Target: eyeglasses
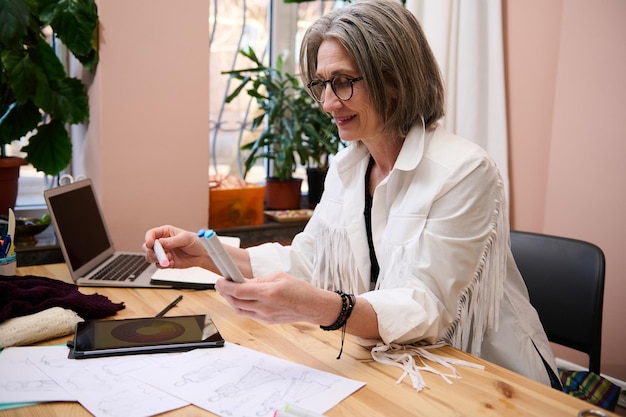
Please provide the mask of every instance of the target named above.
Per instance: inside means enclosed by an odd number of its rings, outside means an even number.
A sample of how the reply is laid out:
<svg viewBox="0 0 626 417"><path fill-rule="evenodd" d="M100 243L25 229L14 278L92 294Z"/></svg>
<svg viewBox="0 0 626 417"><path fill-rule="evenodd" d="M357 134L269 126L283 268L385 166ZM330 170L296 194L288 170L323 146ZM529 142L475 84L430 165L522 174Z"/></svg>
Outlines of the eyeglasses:
<svg viewBox="0 0 626 417"><path fill-rule="evenodd" d="M326 84L330 83L332 90L338 99L344 101L349 100L353 94L353 87L354 83L363 80L363 77L359 77L353 78L341 75L335 75L332 79L326 80L315 79L308 83L307 86L313 96L318 102L323 103L325 99L325 92Z"/></svg>

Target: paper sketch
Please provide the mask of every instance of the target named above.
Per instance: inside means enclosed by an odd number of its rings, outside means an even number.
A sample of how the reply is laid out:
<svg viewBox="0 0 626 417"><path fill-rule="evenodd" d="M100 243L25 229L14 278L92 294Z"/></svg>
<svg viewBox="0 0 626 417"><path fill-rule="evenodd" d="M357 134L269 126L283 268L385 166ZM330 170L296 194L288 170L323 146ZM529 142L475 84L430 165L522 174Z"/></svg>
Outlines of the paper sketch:
<svg viewBox="0 0 626 417"><path fill-rule="evenodd" d="M0 355L0 403L17 402L65 401L76 401L76 398L61 387L32 363L28 358L27 352L34 348L6 348Z"/></svg>
<svg viewBox="0 0 626 417"><path fill-rule="evenodd" d="M285 404L297 405L322 414L365 384L317 370L232 344L228 343L223 348L201 349L183 353L153 354L83 359L67 359L68 350L66 346L14 347L5 349L0 355L0 402L77 401L96 417L135 417L155 415L182 407L190 403L224 417L270 417L275 410L284 408Z"/></svg>
<svg viewBox="0 0 626 417"><path fill-rule="evenodd" d="M90 412L97 417L140 417L153 415L182 407L189 403L124 374L130 371L146 366L154 366L155 363L167 361L169 357L176 355L160 354L124 356L107 358L96 358L76 360L67 358L68 351L66 347L41 347L29 354L30 361L68 392L74 395L77 400Z"/></svg>
<svg viewBox="0 0 626 417"><path fill-rule="evenodd" d="M216 349L200 349L182 354L166 363L131 373L132 375L176 396L221 416L234 417L258 417L271 416L275 410L283 408L285 404L297 404L312 411L323 413L365 384L328 373L320 371L228 343L222 348Z"/></svg>

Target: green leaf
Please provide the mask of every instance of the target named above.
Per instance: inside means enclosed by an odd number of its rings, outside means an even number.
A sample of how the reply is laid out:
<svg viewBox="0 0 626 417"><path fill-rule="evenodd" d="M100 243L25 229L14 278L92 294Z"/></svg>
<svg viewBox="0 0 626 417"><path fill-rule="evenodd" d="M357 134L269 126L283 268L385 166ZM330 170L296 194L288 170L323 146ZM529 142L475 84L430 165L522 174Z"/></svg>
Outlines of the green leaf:
<svg viewBox="0 0 626 417"><path fill-rule="evenodd" d="M49 89L46 75L41 67L34 62L25 51L22 53L10 50L7 50L2 52L2 63L6 70L6 76L9 84L12 89L17 100L21 103L25 103L31 98L36 104L41 106L40 102L45 102L47 93Z"/></svg>
<svg viewBox="0 0 626 417"><path fill-rule="evenodd" d="M229 103L240 94L241 91L247 84L251 79L249 76L244 78L243 78L242 82L225 100L226 103Z"/></svg>
<svg viewBox="0 0 626 417"><path fill-rule="evenodd" d="M53 121L45 125L39 127L36 134L29 138L29 144L22 149L27 155L26 159L30 163L39 171L41 171L48 175L56 175L68 166L72 155L72 144L68 133L63 124L58 121Z"/></svg>
<svg viewBox="0 0 626 417"><path fill-rule="evenodd" d="M66 73L62 63L49 43L41 37L37 37L37 47L35 48L29 49L29 55L31 59L36 65L40 67L47 76L48 79L60 79L66 77Z"/></svg>
<svg viewBox="0 0 626 417"><path fill-rule="evenodd" d="M92 72L94 71L98 62L97 44L97 40L96 40L90 53L86 55L75 55L76 58L81 62L85 69ZM96 38L97 39L97 35Z"/></svg>
<svg viewBox="0 0 626 417"><path fill-rule="evenodd" d="M19 0L2 0L0 3L0 45L5 46L18 46L22 37L26 35L28 26L30 22L30 12L27 1Z"/></svg>
<svg viewBox="0 0 626 417"><path fill-rule="evenodd" d="M37 127L37 125L41 122L42 118L40 111L31 101L27 101L24 105L14 102L0 119L0 144L9 144L14 140L18 140L23 136Z"/></svg>
<svg viewBox="0 0 626 417"><path fill-rule="evenodd" d="M251 130L255 130L258 126L262 125L263 122L265 118L265 114L261 114L253 119L251 126Z"/></svg>
<svg viewBox="0 0 626 417"><path fill-rule="evenodd" d="M89 55L93 48L92 39L97 28L98 16L95 2L88 0L36 0L39 6L40 16L42 22L51 26L56 34L68 48L77 56L85 56Z"/></svg>
<svg viewBox="0 0 626 417"><path fill-rule="evenodd" d="M263 66L262 62L259 59L256 54L254 50L250 45L247 50L245 49L240 50L240 53L255 63L257 66L262 68Z"/></svg>
<svg viewBox="0 0 626 417"><path fill-rule="evenodd" d="M49 100L46 107L41 107L46 111L56 118L63 120L68 123L73 124L82 123L88 120L89 112L88 96L81 81L75 78L67 78L59 80L51 80Z"/></svg>

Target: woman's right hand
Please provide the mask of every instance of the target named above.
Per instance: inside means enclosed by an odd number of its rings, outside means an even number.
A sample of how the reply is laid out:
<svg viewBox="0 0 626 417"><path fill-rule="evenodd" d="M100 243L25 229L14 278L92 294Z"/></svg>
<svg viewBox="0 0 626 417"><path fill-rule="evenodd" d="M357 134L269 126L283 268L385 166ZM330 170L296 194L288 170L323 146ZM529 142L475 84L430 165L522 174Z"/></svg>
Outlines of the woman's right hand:
<svg viewBox="0 0 626 417"><path fill-rule="evenodd" d="M146 256L146 260L151 263L157 263L157 258L153 248L155 240L159 240L169 260L169 267L174 268L185 268L193 266L199 266L208 269L214 270L215 266L206 251L196 234L170 225L165 225L148 230L145 235L145 240L143 244L143 250Z"/></svg>

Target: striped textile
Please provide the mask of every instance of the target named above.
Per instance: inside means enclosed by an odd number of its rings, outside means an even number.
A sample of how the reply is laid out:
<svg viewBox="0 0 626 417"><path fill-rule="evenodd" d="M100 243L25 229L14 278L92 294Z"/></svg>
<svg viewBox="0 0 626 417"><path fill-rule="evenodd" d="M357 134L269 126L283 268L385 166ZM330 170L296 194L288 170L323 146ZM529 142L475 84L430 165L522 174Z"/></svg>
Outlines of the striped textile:
<svg viewBox="0 0 626 417"><path fill-rule="evenodd" d="M595 373L588 371L575 371L559 369L559 376L563 385L563 391L568 394L610 411L614 411L618 401L620 392L620 387L603 377Z"/></svg>

